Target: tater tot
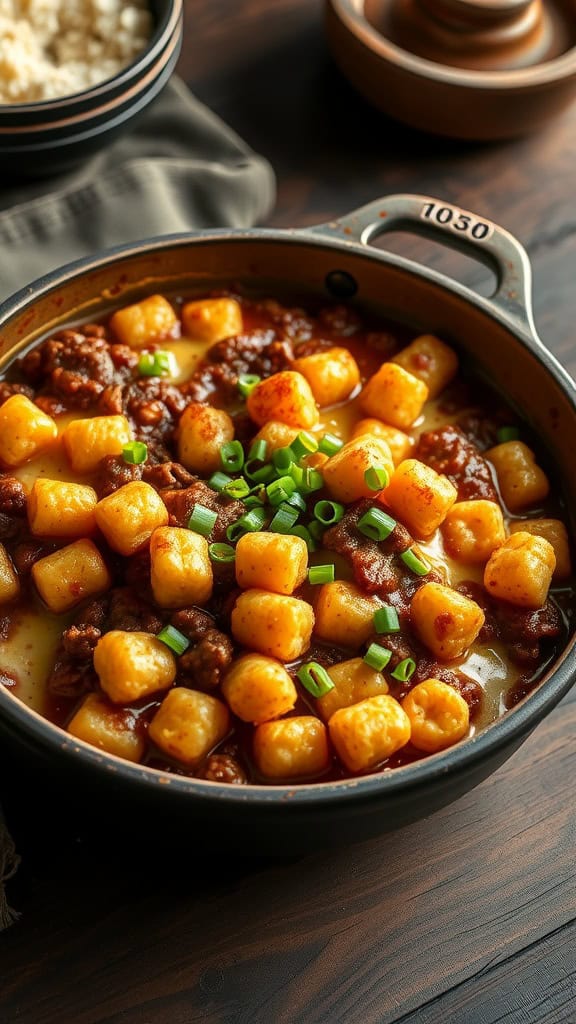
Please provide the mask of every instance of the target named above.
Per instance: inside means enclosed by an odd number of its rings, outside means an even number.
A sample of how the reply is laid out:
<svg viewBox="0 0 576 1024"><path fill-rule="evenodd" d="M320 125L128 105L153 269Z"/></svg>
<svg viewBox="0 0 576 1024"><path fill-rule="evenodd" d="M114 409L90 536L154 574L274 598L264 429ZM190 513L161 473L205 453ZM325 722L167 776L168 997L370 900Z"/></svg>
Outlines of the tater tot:
<svg viewBox="0 0 576 1024"><path fill-rule="evenodd" d="M542 537L552 545L556 560L556 565L553 575L553 579L559 581L568 579L572 574L572 568L569 537L566 527L562 521L550 518L529 519L517 520L510 523L510 533L525 532Z"/></svg>
<svg viewBox="0 0 576 1024"><path fill-rule="evenodd" d="M358 421L351 434L351 440L364 435L370 435L387 443L395 466L404 460L408 458L415 442L412 437L399 429L388 425L377 419L368 417Z"/></svg>
<svg viewBox="0 0 576 1024"><path fill-rule="evenodd" d="M20 585L18 576L15 570L9 555L4 545L0 542L0 605L7 603L15 599L20 594Z"/></svg>
<svg viewBox="0 0 576 1024"><path fill-rule="evenodd" d="M348 398L360 382L360 372L356 362L349 350L344 348L335 347L296 359L293 364L293 369L303 375L307 380L317 403L321 408L341 402Z"/></svg>
<svg viewBox="0 0 576 1024"><path fill-rule="evenodd" d="M95 510L96 522L111 548L125 556L131 555L147 544L154 530L167 525L169 516L167 509L157 491L149 484L139 481L134 481L121 487L97 503Z"/></svg>
<svg viewBox="0 0 576 1024"><path fill-rule="evenodd" d="M32 576L38 592L49 609L56 614L64 613L85 599L103 593L111 587L112 579L107 567L98 549L90 539L81 539L38 560L32 567Z"/></svg>
<svg viewBox="0 0 576 1024"><path fill-rule="evenodd" d="M14 394L0 406L0 464L10 468L22 465L52 445L57 438L58 430L56 422L23 394Z"/></svg>
<svg viewBox="0 0 576 1024"><path fill-rule="evenodd" d="M379 500L389 506L392 511L413 534L419 538L425 538L431 536L444 519L457 498L457 490L448 479L420 461L410 458L401 463L397 468L388 486L379 496Z"/></svg>
<svg viewBox="0 0 576 1024"><path fill-rule="evenodd" d="M378 418L391 425L404 430L410 427L420 415L425 402L428 397L428 389L425 383L395 363L387 362L368 380L364 387L359 400L360 408L366 416Z"/></svg>
<svg viewBox="0 0 576 1024"><path fill-rule="evenodd" d="M97 643L94 653L94 667L103 690L114 703L128 703L139 700L141 697L167 689L172 685L176 676L176 660L171 650L154 635L143 631L134 631L112 630L103 634Z"/></svg>
<svg viewBox="0 0 576 1024"><path fill-rule="evenodd" d="M196 300L186 303L182 309L182 320L185 333L191 339L206 342L211 345L242 332L243 326L242 310L238 302L234 299L222 297L218 298Z"/></svg>
<svg viewBox="0 0 576 1024"><path fill-rule="evenodd" d="M112 415L73 420L65 428L62 437L63 445L71 467L77 473L91 473L97 470L102 458L112 455L120 455L123 449L133 438L132 428L124 415Z"/></svg>
<svg viewBox="0 0 576 1024"><path fill-rule="evenodd" d="M97 501L97 495L93 488L86 485L39 477L35 481L28 499L27 508L28 520L31 533L36 536L53 537L82 537L93 533L96 527L95 512Z"/></svg>
<svg viewBox="0 0 576 1024"><path fill-rule="evenodd" d="M312 630L314 626L314 613L311 606L304 600L259 589L250 589L243 592L236 600L231 618L231 629L234 637L241 645L258 652L288 662L302 655L309 647Z"/></svg>
<svg viewBox="0 0 576 1024"><path fill-rule="evenodd" d="M292 427L285 423L278 421L270 420L261 427L254 439L255 441L264 440L267 444L267 452L269 455L280 448L287 447L294 441L300 430L296 427Z"/></svg>
<svg viewBox="0 0 576 1024"><path fill-rule="evenodd" d="M430 400L437 397L453 379L458 369L458 360L455 351L434 335L422 335L414 340L406 347L393 357L392 361L399 365L425 383L428 388Z"/></svg>
<svg viewBox="0 0 576 1024"><path fill-rule="evenodd" d="M412 625L422 641L435 656L443 660L451 660L462 656L477 637L484 623L485 617L483 611L476 602L447 586L433 582L425 584L417 590L411 602L410 613Z"/></svg>
<svg viewBox="0 0 576 1024"><path fill-rule="evenodd" d="M553 546L545 538L526 532L520 531L511 535L506 542L493 552L486 566L484 574L484 587L492 596L522 607L536 609L542 607L546 601L556 562Z"/></svg>
<svg viewBox="0 0 576 1024"><path fill-rule="evenodd" d="M347 443L325 463L322 469L325 485L331 497L340 502L348 504L362 497L370 497L374 495L374 489L367 483L365 475L372 467L384 469L389 479L395 470L389 447L386 442L370 435L363 435Z"/></svg>
<svg viewBox="0 0 576 1024"><path fill-rule="evenodd" d="M330 719L328 725L331 740L341 760L350 772L365 772L374 768L404 746L410 740L410 720L398 701L388 695L378 695L361 701L354 705L337 710Z"/></svg>
<svg viewBox="0 0 576 1024"><path fill-rule="evenodd" d="M310 716L300 716L257 725L254 736L254 757L257 768L263 777L280 781L306 777L314 777L326 771L329 766L330 760L326 727L317 718Z"/></svg>
<svg viewBox="0 0 576 1024"><path fill-rule="evenodd" d="M454 558L467 563L483 563L488 559L493 550L505 541L506 535L502 510L495 502L480 499L455 503L448 512L441 527L446 551Z"/></svg>
<svg viewBox="0 0 576 1024"><path fill-rule="evenodd" d="M510 511L514 512L543 501L549 493L550 486L546 475L536 462L534 453L525 443L515 440L502 443L488 450L484 455L494 465L502 498Z"/></svg>
<svg viewBox="0 0 576 1024"><path fill-rule="evenodd" d="M221 468L221 448L234 438L234 423L226 411L197 403L192 403L184 411L180 419L177 431L178 456L181 463L192 472L207 476Z"/></svg>
<svg viewBox="0 0 576 1024"><path fill-rule="evenodd" d="M316 705L323 720L327 722L336 711L343 707L347 707L357 703L367 698L388 693L389 687L381 672L377 671L364 662L363 658L354 658L328 667L327 672L334 685L330 691L316 701Z"/></svg>
<svg viewBox="0 0 576 1024"><path fill-rule="evenodd" d="M133 762L141 762L146 744L143 731L138 729L136 716L131 710L115 707L97 693L90 693L84 700L68 724L67 731L73 736L109 753Z"/></svg>
<svg viewBox="0 0 576 1024"><path fill-rule="evenodd" d="M149 728L149 737L164 753L190 767L196 767L216 745L222 741L230 730L230 716L227 706L221 701L205 693L181 687L174 687L166 696L151 722Z"/></svg>
<svg viewBox="0 0 576 1024"><path fill-rule="evenodd" d="M416 685L402 700L402 707L410 720L411 728L411 743L416 749L429 753L440 751L452 746L465 736L469 727L469 711L468 704L456 689L442 681L432 678Z"/></svg>
<svg viewBox="0 0 576 1024"><path fill-rule="evenodd" d="M260 427L272 420L283 422L289 426L305 429L313 428L319 421L319 412L310 385L303 375L294 371L282 371L262 380L251 392L247 400L247 411L256 424Z"/></svg>
<svg viewBox="0 0 576 1024"><path fill-rule="evenodd" d="M315 607L315 633L322 639L342 646L356 648L361 646L373 632L374 614L383 602L376 596L368 596L354 584L346 581L336 581L322 585Z"/></svg>
<svg viewBox="0 0 576 1024"><path fill-rule="evenodd" d="M275 659L258 654L247 654L237 659L226 674L221 687L223 695L234 714L244 721L256 724L278 718L293 709L297 699L297 690L291 677L283 665Z"/></svg>
<svg viewBox="0 0 576 1024"><path fill-rule="evenodd" d="M258 588L280 594L289 595L306 580L308 564L308 550L304 540L296 536L265 532L246 533L237 543L235 566L237 584L244 589Z"/></svg>
<svg viewBox="0 0 576 1024"><path fill-rule="evenodd" d="M144 300L116 311L111 318L110 325L120 341L125 344L134 348L141 348L149 344L172 334L178 321L174 310L169 302L162 295L152 295Z"/></svg>
<svg viewBox="0 0 576 1024"><path fill-rule="evenodd" d="M213 572L206 538L190 530L177 527L160 527L154 531L150 539L151 583L155 601L162 607L173 608L204 604L211 597L213 588Z"/></svg>

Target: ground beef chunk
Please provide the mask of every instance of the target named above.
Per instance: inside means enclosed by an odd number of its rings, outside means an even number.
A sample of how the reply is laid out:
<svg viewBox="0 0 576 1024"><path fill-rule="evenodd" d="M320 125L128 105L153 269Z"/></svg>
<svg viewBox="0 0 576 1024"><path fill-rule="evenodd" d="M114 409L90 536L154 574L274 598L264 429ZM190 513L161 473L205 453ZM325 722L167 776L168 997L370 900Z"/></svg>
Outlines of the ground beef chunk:
<svg viewBox="0 0 576 1024"><path fill-rule="evenodd" d="M26 515L26 505L27 501L26 492L22 483L16 478L9 476L0 476L0 513L7 516L17 517Z"/></svg>
<svg viewBox="0 0 576 1024"><path fill-rule="evenodd" d="M87 605L78 610L74 618L74 624L81 627L94 627L100 631L104 626L109 606L109 598L105 597L90 601Z"/></svg>
<svg viewBox="0 0 576 1024"><path fill-rule="evenodd" d="M246 511L242 502L227 497L214 491L200 479L190 486L179 490L168 490L159 492L170 514L170 525L185 527L193 510L194 505L198 503L217 513L217 520L208 538L210 542L227 542L226 529Z"/></svg>
<svg viewBox="0 0 576 1024"><path fill-rule="evenodd" d="M62 633L62 643L64 650L71 660L76 661L85 661L91 659L94 650L98 641L102 635L100 630L93 625L84 624L80 625L72 625Z"/></svg>
<svg viewBox="0 0 576 1024"><path fill-rule="evenodd" d="M509 646L509 653L515 663L524 666L535 666L541 656L540 645L541 641L559 636L562 630L562 621L560 611L552 600L548 599L544 607L536 610L527 609L502 601L490 597L481 585L470 581L466 581L458 585L457 590L480 605L485 615L485 623L479 635L479 641L486 644L499 639Z"/></svg>
<svg viewBox="0 0 576 1024"><path fill-rule="evenodd" d="M214 629L214 620L211 615L195 607L190 607L175 611L171 618L171 625L182 633L192 642L196 643L210 631Z"/></svg>
<svg viewBox="0 0 576 1024"><path fill-rule="evenodd" d="M0 512L0 541L13 539L20 532L20 524L18 520L12 517Z"/></svg>
<svg viewBox="0 0 576 1024"><path fill-rule="evenodd" d="M357 530L357 521L371 506L371 502L366 500L357 503L348 509L340 522L326 531L323 537L323 546L340 554L351 565L356 583L364 590L369 593L387 594L398 588L402 572L395 554L404 550L410 546L412 539L406 530L398 524L392 534L385 541L378 543L367 538Z"/></svg>
<svg viewBox="0 0 576 1024"><path fill-rule="evenodd" d="M348 306L339 304L327 307L324 307L319 311L318 318L320 324L334 335L341 337L349 336L360 330L362 323L360 315L352 308Z"/></svg>
<svg viewBox="0 0 576 1024"><path fill-rule="evenodd" d="M24 384L14 383L10 383L6 381L0 381L0 406L15 394L22 394L31 399L34 399L34 390L29 386Z"/></svg>
<svg viewBox="0 0 576 1024"><path fill-rule="evenodd" d="M458 419L458 425L469 441L482 451L492 447L497 443L497 432L498 428L493 416L485 416L475 412L471 412Z"/></svg>
<svg viewBox="0 0 576 1024"><path fill-rule="evenodd" d="M254 330L249 334L240 334L217 343L210 348L205 359L201 363L188 382L182 385L182 391L190 398L196 401L203 401L216 390L224 398L228 398L236 394L238 378L241 374L250 373L265 377L290 368L294 357L292 345L289 339L277 340L276 330Z"/></svg>
<svg viewBox="0 0 576 1024"><path fill-rule="evenodd" d="M247 777L245 772L236 758L228 754L213 754L207 760L202 776L205 780L236 785L247 784Z"/></svg>
<svg viewBox="0 0 576 1024"><path fill-rule="evenodd" d="M111 592L110 606L107 621L107 630L142 631L156 634L161 630L163 623L157 612L128 588L117 588Z"/></svg>
<svg viewBox="0 0 576 1024"><path fill-rule="evenodd" d="M55 550L55 545L49 545L36 541L23 541L15 546L12 552L12 558L15 568L19 575L24 576L30 572L33 564L41 558Z"/></svg>
<svg viewBox="0 0 576 1024"><path fill-rule="evenodd" d="M123 398L123 404L126 415L132 423L136 436L145 442L150 437L163 443L171 439L177 422L190 400L179 387L157 377L137 379L126 387Z"/></svg>
<svg viewBox="0 0 576 1024"><path fill-rule="evenodd" d="M215 690L219 685L223 675L232 661L233 649L232 643L228 636L217 629L211 628L203 635L196 645L184 653L178 660L179 675L183 677L182 681L189 681L192 687L203 690Z"/></svg>
<svg viewBox="0 0 576 1024"><path fill-rule="evenodd" d="M253 308L256 314L262 316L276 327L280 336L299 341L307 340L313 336L315 329L314 320L299 308L287 308L274 299L265 299L254 304Z"/></svg>
<svg viewBox="0 0 576 1024"><path fill-rule="evenodd" d="M498 501L490 467L475 445L470 442L459 428L449 424L437 430L425 432L420 436L414 457L428 465L439 473L446 475L457 489L459 501L482 499Z"/></svg>
<svg viewBox="0 0 576 1024"><path fill-rule="evenodd" d="M99 462L95 487L99 498L101 499L111 494L124 485L134 481L142 480L143 470L142 465L134 465L126 463L121 455L110 455L103 458Z"/></svg>
<svg viewBox="0 0 576 1024"><path fill-rule="evenodd" d="M116 368L110 353L110 347L104 338L89 335L73 330L63 330L26 355L21 362L21 372L30 383L59 399L69 408L87 408L94 405L107 386L121 383L127 376L126 368Z"/></svg>
<svg viewBox="0 0 576 1024"><path fill-rule="evenodd" d="M159 491L166 489L176 490L188 487L196 482L199 478L192 474L179 463L170 461L152 465L145 464L142 469L142 479Z"/></svg>
<svg viewBox="0 0 576 1024"><path fill-rule="evenodd" d="M69 657L61 647L47 682L48 691L55 696L76 699L96 687L97 678L91 667L91 663L86 661L80 662Z"/></svg>
<svg viewBox="0 0 576 1024"><path fill-rule="evenodd" d="M295 350L295 358L302 358L324 352L334 348L336 343L333 339L317 338L312 338L298 345Z"/></svg>

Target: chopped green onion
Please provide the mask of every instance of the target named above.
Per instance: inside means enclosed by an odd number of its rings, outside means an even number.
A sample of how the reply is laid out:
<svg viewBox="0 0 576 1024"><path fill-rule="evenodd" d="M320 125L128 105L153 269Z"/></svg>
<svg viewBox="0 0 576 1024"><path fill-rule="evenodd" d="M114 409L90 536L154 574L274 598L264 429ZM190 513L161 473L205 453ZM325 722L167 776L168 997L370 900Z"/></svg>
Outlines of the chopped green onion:
<svg viewBox="0 0 576 1024"><path fill-rule="evenodd" d="M259 507L261 508L264 503L263 499L257 494L249 494L243 501L245 508L248 509Z"/></svg>
<svg viewBox="0 0 576 1024"><path fill-rule="evenodd" d="M292 462L287 469L286 474L291 477L298 488L301 488L304 478L304 469Z"/></svg>
<svg viewBox="0 0 576 1024"><path fill-rule="evenodd" d="M222 492L232 498L242 499L250 494L250 487L247 481L243 478L239 478L237 479L233 479L222 488Z"/></svg>
<svg viewBox="0 0 576 1024"><path fill-rule="evenodd" d="M380 509L372 507L358 520L357 527L360 532L374 541L384 541L392 532L397 524L395 520Z"/></svg>
<svg viewBox="0 0 576 1024"><path fill-rule="evenodd" d="M395 679L401 682L405 682L409 680L413 674L416 668L416 662L411 658L406 658L399 662L395 669L391 672L391 676Z"/></svg>
<svg viewBox="0 0 576 1024"><path fill-rule="evenodd" d="M190 645L190 641L181 632L171 625L166 625L157 635L157 639L159 640L172 650L176 655L180 655L184 653Z"/></svg>
<svg viewBox="0 0 576 1024"><path fill-rule="evenodd" d="M224 444L220 451L220 456L222 468L230 472L239 472L242 468L244 464L244 453L242 445L239 441L234 440Z"/></svg>
<svg viewBox="0 0 576 1024"><path fill-rule="evenodd" d="M238 377L237 388L242 397L247 398L261 380L261 376L254 374L243 374Z"/></svg>
<svg viewBox="0 0 576 1024"><path fill-rule="evenodd" d="M334 684L325 668L316 662L310 662L301 666L296 674L298 679L307 691L315 698L320 698L329 692L334 688Z"/></svg>
<svg viewBox="0 0 576 1024"><path fill-rule="evenodd" d="M274 465L277 470L283 473L288 471L295 461L292 451L289 447L282 447L277 449L273 452L272 459Z"/></svg>
<svg viewBox="0 0 576 1024"><path fill-rule="evenodd" d="M505 443L511 441L520 439L520 430L514 426L505 426L498 429L496 437L498 443Z"/></svg>
<svg viewBox="0 0 576 1024"><path fill-rule="evenodd" d="M405 565L413 572L420 576L426 576L430 571L431 567L418 557L413 550L410 548L402 552L400 556Z"/></svg>
<svg viewBox="0 0 576 1024"><path fill-rule="evenodd" d="M343 445L344 443L340 438L330 433L328 433L321 438L318 448L321 453L331 456L337 453Z"/></svg>
<svg viewBox="0 0 576 1024"><path fill-rule="evenodd" d="M268 444L265 439L260 439L253 442L249 450L249 460L256 460L263 463L266 461L268 448Z"/></svg>
<svg viewBox="0 0 576 1024"><path fill-rule="evenodd" d="M370 490L375 491L381 490L387 486L389 482L389 476L385 468L381 467L372 466L364 472L364 477L365 483Z"/></svg>
<svg viewBox="0 0 576 1024"><path fill-rule="evenodd" d="M232 542L237 541L244 533L251 532L256 532L262 529L266 518L266 513L264 509L255 507L243 515L228 527L226 533L227 539Z"/></svg>
<svg viewBox="0 0 576 1024"><path fill-rule="evenodd" d="M318 521L313 519L308 525L308 529L310 534L315 541L321 542L324 532L325 526Z"/></svg>
<svg viewBox="0 0 576 1024"><path fill-rule="evenodd" d="M244 467L244 475L254 483L262 484L271 480L275 476L274 466L267 464L263 465L259 459L252 459L247 462Z"/></svg>
<svg viewBox="0 0 576 1024"><path fill-rule="evenodd" d="M291 526L290 533L304 540L306 544L309 553L310 553L316 550L316 544L309 530L305 526L299 525Z"/></svg>
<svg viewBox="0 0 576 1024"><path fill-rule="evenodd" d="M313 585L329 583L334 582L335 576L335 569L334 564L330 563L310 567L308 574L308 582Z"/></svg>
<svg viewBox="0 0 576 1024"><path fill-rule="evenodd" d="M147 458L147 446L145 443L138 441L132 441L124 445L122 451L123 460L128 464L137 465L144 463Z"/></svg>
<svg viewBox="0 0 576 1024"><path fill-rule="evenodd" d="M316 470L309 467L305 467L303 477L300 487L303 493L310 493L323 487L324 481L321 473Z"/></svg>
<svg viewBox="0 0 576 1024"><path fill-rule="evenodd" d="M268 528L270 532L285 534L291 533L293 527L299 516L298 510L294 509L283 502L274 515L270 523Z"/></svg>
<svg viewBox="0 0 576 1024"><path fill-rule="evenodd" d="M397 612L395 608L391 606L383 606L377 610L374 614L373 622L375 631L379 633L391 633L400 631L400 626Z"/></svg>
<svg viewBox="0 0 576 1024"><path fill-rule="evenodd" d="M216 471L208 480L208 486L220 493L232 480L230 476L220 471Z"/></svg>
<svg viewBox="0 0 576 1024"><path fill-rule="evenodd" d="M268 485L266 489L268 500L273 506L278 506L283 502L288 500L294 493L296 489L296 485L290 476L282 476Z"/></svg>
<svg viewBox="0 0 576 1024"><path fill-rule="evenodd" d="M291 496L286 499L286 503L291 506L299 510L300 513L305 512L307 508L306 503L303 497L296 490Z"/></svg>
<svg viewBox="0 0 576 1024"><path fill-rule="evenodd" d="M176 372L175 360L171 352L162 350L158 350L154 352L143 352L140 357L138 365L138 371L141 376L158 376L167 375L174 376Z"/></svg>
<svg viewBox="0 0 576 1024"><path fill-rule="evenodd" d="M188 529L205 537L210 534L217 520L217 513L200 504L196 503L188 520Z"/></svg>
<svg viewBox="0 0 576 1024"><path fill-rule="evenodd" d="M345 510L342 504L328 500L321 500L315 504L313 512L315 519L319 521L323 526L330 526L339 522L343 517Z"/></svg>
<svg viewBox="0 0 576 1024"><path fill-rule="evenodd" d="M297 462L302 458L318 451L318 442L311 434L305 431L301 431L288 448L293 453L293 461Z"/></svg>
<svg viewBox="0 0 576 1024"><path fill-rule="evenodd" d="M368 648L362 660L372 668L380 672L386 667L390 660L392 655L391 651L376 643L372 643Z"/></svg>
<svg viewBox="0 0 576 1024"><path fill-rule="evenodd" d="M235 559L235 550L231 545L224 543L211 543L208 549L211 560L217 563L232 563Z"/></svg>

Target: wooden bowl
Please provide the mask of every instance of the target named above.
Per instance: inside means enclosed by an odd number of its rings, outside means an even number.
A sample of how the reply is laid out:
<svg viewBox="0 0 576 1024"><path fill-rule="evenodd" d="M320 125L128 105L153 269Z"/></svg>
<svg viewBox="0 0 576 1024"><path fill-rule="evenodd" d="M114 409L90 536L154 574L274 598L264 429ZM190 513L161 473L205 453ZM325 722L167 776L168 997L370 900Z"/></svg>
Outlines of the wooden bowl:
<svg viewBox="0 0 576 1024"><path fill-rule="evenodd" d="M567 48L557 57L506 69L490 67L488 60L483 66L465 67L454 65L448 52L445 63L422 56L401 46L386 35L387 17L385 0L326 0L326 28L329 45L339 68L362 95L388 115L421 130L445 136L471 140L494 140L524 135L539 129L569 106L576 97L576 31L574 27L574 9L565 11ZM482 0L458 1L464 7L492 10L496 5Z"/></svg>

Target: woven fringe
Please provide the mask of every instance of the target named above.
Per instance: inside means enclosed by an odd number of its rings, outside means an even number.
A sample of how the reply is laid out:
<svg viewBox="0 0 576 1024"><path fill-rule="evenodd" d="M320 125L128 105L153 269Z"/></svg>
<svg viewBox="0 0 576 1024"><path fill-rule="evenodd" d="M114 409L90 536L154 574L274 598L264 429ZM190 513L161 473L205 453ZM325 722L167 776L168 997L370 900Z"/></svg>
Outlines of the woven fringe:
<svg viewBox="0 0 576 1024"><path fill-rule="evenodd" d="M15 874L20 863L20 858L16 851L12 838L5 825L0 820L0 932L6 929L19 918L20 914L8 905L5 885Z"/></svg>

